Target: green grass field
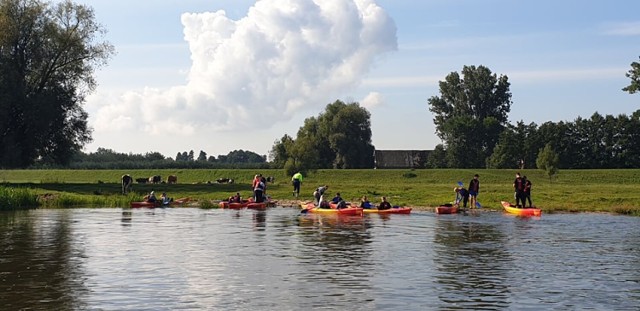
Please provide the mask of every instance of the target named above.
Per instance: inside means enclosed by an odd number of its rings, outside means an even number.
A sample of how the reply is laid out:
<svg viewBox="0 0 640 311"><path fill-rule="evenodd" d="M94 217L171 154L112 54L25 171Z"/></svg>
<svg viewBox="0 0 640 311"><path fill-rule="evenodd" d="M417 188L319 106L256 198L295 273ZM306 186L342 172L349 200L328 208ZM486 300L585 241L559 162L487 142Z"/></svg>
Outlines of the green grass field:
<svg viewBox="0 0 640 311"><path fill-rule="evenodd" d="M223 199L239 191L244 198L251 195L250 183L256 173L275 177L275 182L268 184L267 193L277 200L293 200L290 176L285 176L283 170L222 169L218 170L197 169L193 170L0 170L0 181L5 187L27 189L40 197L48 197L52 200L39 200L41 206L65 207L93 205L109 207L128 206L129 202L139 200L149 191L166 192L173 198L190 197L204 206L210 207L212 201ZM452 169L430 170L320 170L310 173L303 181L300 200L311 200L313 190L320 185L329 185L330 196L338 192L348 201L356 201L365 194L373 201L378 201L383 194L395 205L429 208L452 201L455 196L453 189L457 181L462 181L466 187L474 174L480 174L481 186L479 200L484 209L500 209L500 200L513 201L513 181L517 170L474 170ZM624 214L640 215L640 170L564 170L552 181L540 170L522 170L522 174L527 176L533 183L532 197L534 204L547 212L561 211L574 212L612 212ZM126 173L135 178L161 175L165 181L168 175L178 175L178 184L134 184L133 193L127 196L121 195L120 176ZM235 184L215 184L217 178L231 178L235 180Z"/></svg>

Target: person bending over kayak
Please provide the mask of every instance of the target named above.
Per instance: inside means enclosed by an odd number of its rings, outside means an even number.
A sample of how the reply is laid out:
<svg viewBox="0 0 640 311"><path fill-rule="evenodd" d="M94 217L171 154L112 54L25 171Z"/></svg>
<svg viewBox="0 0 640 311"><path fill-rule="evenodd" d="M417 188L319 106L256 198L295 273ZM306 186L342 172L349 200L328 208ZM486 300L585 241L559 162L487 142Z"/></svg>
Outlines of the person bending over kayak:
<svg viewBox="0 0 640 311"><path fill-rule="evenodd" d="M467 206L469 195L468 191L463 187L455 187L454 190L456 194L456 196L454 204L458 206L459 207L461 201L463 204L463 208L467 208Z"/></svg>
<svg viewBox="0 0 640 311"><path fill-rule="evenodd" d="M316 202L316 204L320 205L321 200L320 200L321 198L329 187L328 185L323 185L325 186L321 186L316 189L313 194Z"/></svg>
<svg viewBox="0 0 640 311"><path fill-rule="evenodd" d="M390 209L392 208L391 204L387 201L387 199L384 195L381 199L381 202L378 207L378 210L385 210Z"/></svg>

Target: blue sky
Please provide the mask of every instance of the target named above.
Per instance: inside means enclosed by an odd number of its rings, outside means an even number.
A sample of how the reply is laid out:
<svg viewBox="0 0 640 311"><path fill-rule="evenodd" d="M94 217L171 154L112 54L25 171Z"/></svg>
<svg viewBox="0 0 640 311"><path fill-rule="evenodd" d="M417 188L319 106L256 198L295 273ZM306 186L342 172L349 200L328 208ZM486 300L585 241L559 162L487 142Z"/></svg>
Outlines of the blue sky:
<svg viewBox="0 0 640 311"><path fill-rule="evenodd" d="M630 82L624 75L640 54L640 1L587 1L429 0L335 0L315 1L278 0L246 1L108 0L81 0L76 2L93 6L98 21L107 29L106 39L115 46L118 55L96 73L99 87L86 101L95 140L85 149L92 152L100 146L122 152L145 153L153 150L173 158L177 152L192 150L216 156L239 148L267 155L274 142L287 133L294 137L305 118L318 115L327 104L337 100L358 101L371 112L373 143L377 149L431 149L439 143L427 102L429 97L439 95L438 82L451 72L460 71L464 65L485 65L496 74L509 76L513 98L510 120L540 123L588 117L597 111L602 114L629 114L640 108L640 95L630 95L620 90Z"/></svg>

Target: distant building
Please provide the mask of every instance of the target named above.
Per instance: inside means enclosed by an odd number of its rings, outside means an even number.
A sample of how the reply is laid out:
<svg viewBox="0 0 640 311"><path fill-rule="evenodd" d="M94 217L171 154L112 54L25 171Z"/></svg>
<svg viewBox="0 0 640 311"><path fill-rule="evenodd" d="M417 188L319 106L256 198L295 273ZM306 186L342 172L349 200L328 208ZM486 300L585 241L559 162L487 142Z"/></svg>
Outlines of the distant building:
<svg viewBox="0 0 640 311"><path fill-rule="evenodd" d="M425 168L425 166L430 150L375 150L374 155L374 168L379 169L417 168Z"/></svg>

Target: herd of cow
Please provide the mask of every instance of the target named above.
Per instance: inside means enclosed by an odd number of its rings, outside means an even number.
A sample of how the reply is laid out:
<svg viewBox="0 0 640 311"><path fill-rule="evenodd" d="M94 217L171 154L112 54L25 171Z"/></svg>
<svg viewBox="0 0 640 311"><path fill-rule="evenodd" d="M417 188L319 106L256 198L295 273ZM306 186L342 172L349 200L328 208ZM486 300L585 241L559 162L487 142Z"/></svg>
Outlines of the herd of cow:
<svg viewBox="0 0 640 311"><path fill-rule="evenodd" d="M122 194L127 194L131 189L134 179L130 175L126 174L121 176L122 190ZM144 184L148 183L153 184L158 184L165 183L160 175L155 175L148 178L136 178L135 181L140 184ZM177 184L177 175L168 175L166 182L168 184Z"/></svg>
<svg viewBox="0 0 640 311"><path fill-rule="evenodd" d="M148 178L136 178L135 181L140 184L148 184L146 183L155 184L177 184L177 175L170 175L167 177L166 182L161 179L163 178L159 175L155 175ZM122 193L126 194L131 191L132 186L134 179L128 174L126 174L121 176L122 189ZM234 183L234 180L229 178L220 178L215 181L218 183Z"/></svg>

